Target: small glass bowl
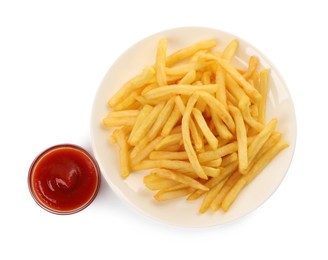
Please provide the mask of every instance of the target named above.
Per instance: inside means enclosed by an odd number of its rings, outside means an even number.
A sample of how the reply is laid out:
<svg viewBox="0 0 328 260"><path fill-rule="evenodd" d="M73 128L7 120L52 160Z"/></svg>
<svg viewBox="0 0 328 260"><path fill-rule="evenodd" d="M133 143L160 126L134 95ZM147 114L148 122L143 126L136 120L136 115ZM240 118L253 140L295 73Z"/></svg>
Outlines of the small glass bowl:
<svg viewBox="0 0 328 260"><path fill-rule="evenodd" d="M84 209L90 205L98 194L101 181L101 174L97 161L83 148L73 144L59 144L51 147L39 154L31 164L28 175L28 187L33 198L40 207L54 214L65 215L76 213Z"/></svg>

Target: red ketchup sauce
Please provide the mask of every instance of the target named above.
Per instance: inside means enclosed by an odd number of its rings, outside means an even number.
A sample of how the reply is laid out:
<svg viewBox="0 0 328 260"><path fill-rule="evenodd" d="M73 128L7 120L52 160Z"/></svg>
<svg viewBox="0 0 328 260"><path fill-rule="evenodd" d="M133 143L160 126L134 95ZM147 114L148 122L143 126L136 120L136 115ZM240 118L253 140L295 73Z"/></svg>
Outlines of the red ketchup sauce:
<svg viewBox="0 0 328 260"><path fill-rule="evenodd" d="M69 214L77 212L85 208L93 201L97 194L100 184L100 174L99 167L90 154L80 147L75 145L66 144L52 147L48 149L39 155L32 164L29 173L29 187L32 195L37 203L43 208L53 213L60 214Z"/></svg>

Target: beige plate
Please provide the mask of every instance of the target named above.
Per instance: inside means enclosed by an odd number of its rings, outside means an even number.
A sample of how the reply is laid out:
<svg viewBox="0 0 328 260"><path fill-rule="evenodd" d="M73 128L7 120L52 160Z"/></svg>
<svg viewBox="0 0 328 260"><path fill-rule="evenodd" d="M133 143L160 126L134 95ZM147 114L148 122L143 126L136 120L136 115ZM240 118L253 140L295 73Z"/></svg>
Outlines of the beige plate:
<svg viewBox="0 0 328 260"><path fill-rule="evenodd" d="M91 132L92 146L95 157L98 162L104 177L113 190L142 213L157 220L174 225L188 227L205 227L217 225L229 222L247 214L257 208L269 198L279 186L286 174L292 159L295 147L296 137L296 121L293 103L284 80L271 62L253 46L241 39L228 33L214 29L198 27L188 27L168 30L150 36L135 44L119 57L106 74L96 94L92 110L91 125ZM181 199L163 203L156 202L152 197L153 193L143 186L143 174L132 174L128 179L124 180L119 176L119 164L117 148L108 143L108 132L101 128L100 123L102 119L108 112L106 105L108 99L130 78L140 72L145 65L153 65L158 41L162 37L166 37L169 43L168 54L176 50L187 46L197 41L211 38L218 39L218 50L222 50L230 41L237 38L240 44L237 53L236 65L246 66L248 60L251 55L256 55L260 61L260 69L270 68L269 89L267 111L267 118L279 117L278 130L283 134L284 140L288 142L290 147L280 153L262 173L249 185L245 188L227 213L219 212L214 213L210 211L205 214L199 215L198 210L202 200L188 201Z"/></svg>

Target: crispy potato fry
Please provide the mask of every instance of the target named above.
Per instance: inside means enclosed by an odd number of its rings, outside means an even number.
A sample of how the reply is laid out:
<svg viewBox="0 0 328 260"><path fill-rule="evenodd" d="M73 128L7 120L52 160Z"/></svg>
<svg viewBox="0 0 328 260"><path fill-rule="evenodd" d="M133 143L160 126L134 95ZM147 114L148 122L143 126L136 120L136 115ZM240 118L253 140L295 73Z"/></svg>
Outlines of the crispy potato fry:
<svg viewBox="0 0 328 260"><path fill-rule="evenodd" d="M137 117L139 115L140 111L141 110L126 110L122 111L116 111L108 113L107 118L112 118L129 117Z"/></svg>
<svg viewBox="0 0 328 260"><path fill-rule="evenodd" d="M263 124L265 123L266 107L266 101L268 85L268 70L264 70L260 72L260 80L259 91L262 97L262 99L258 101L258 105L259 121L260 122Z"/></svg>
<svg viewBox="0 0 328 260"><path fill-rule="evenodd" d="M163 201L175 199L181 197L183 197L191 193L193 189L188 187L189 188L185 188L174 190L168 190L170 191L163 190L159 191L154 197L157 201Z"/></svg>
<svg viewBox="0 0 328 260"><path fill-rule="evenodd" d="M210 161L207 162L202 165L205 166L216 168L220 167L222 162L222 158L220 158Z"/></svg>
<svg viewBox="0 0 328 260"><path fill-rule="evenodd" d="M211 54L206 54L202 56L210 60L217 60L218 62L222 67L244 90L249 97L254 101L261 99L261 94L257 91L255 87L250 84L238 71L237 69L226 60L221 58L219 58Z"/></svg>
<svg viewBox="0 0 328 260"><path fill-rule="evenodd" d="M171 180L163 178L160 178L151 174L144 176L144 184L151 190L165 190L178 184L179 184L178 182Z"/></svg>
<svg viewBox="0 0 328 260"><path fill-rule="evenodd" d="M251 161L247 170L246 173L253 167L257 160L263 156L269 149L278 143L281 139L281 134L277 132L274 132L264 144L257 154L256 154L255 158Z"/></svg>
<svg viewBox="0 0 328 260"><path fill-rule="evenodd" d="M207 105L211 107L212 109L216 110L218 114L227 126L232 133L235 133L235 125L233 120L226 108L215 98L207 92L201 91L197 91L197 94L206 101Z"/></svg>
<svg viewBox="0 0 328 260"><path fill-rule="evenodd" d="M208 188L199 182L192 178L188 176L184 175L180 173L175 172L165 169L157 169L152 171L152 173L156 176L163 178L169 179L189 186L190 187L197 189L203 190L205 191L209 190Z"/></svg>
<svg viewBox="0 0 328 260"><path fill-rule="evenodd" d="M248 161L247 140L247 136L246 132L245 125L242 115L238 108L236 108L233 106L229 106L229 108L235 121L236 127L236 132L238 148L239 169L241 172L246 170L248 166Z"/></svg>
<svg viewBox="0 0 328 260"><path fill-rule="evenodd" d="M198 109L194 108L193 107L192 112L197 123L202 132L206 139L209 144L213 150L217 149L218 145L218 141L217 139L209 128L202 114Z"/></svg>
<svg viewBox="0 0 328 260"><path fill-rule="evenodd" d="M278 153L289 146L287 144L283 142L279 142L265 153L254 165L252 169L245 175L242 176L233 187L226 196L222 202L222 206L221 206L224 211L227 211L233 202L244 187L257 177L257 176Z"/></svg>
<svg viewBox="0 0 328 260"><path fill-rule="evenodd" d="M179 110L177 106L175 105L168 119L164 125L162 131L161 130L161 135L165 137L165 136L169 135L172 130L176 125L178 122L182 117L182 115Z"/></svg>
<svg viewBox="0 0 328 260"><path fill-rule="evenodd" d="M178 85L186 85L191 84L195 81L196 77L196 72L195 70L191 70L186 74L185 75L180 81L179 79Z"/></svg>
<svg viewBox="0 0 328 260"><path fill-rule="evenodd" d="M277 119L272 119L264 128L255 138L248 148L248 162L250 163L253 161L257 154L263 146L275 129L277 124ZM245 171L246 172L241 172L243 173L247 172Z"/></svg>
<svg viewBox="0 0 328 260"><path fill-rule="evenodd" d="M251 99L255 101L261 99L261 96L259 92L247 81L245 79L231 64L224 60L218 58L218 60L221 66L233 77L235 81L237 81Z"/></svg>
<svg viewBox="0 0 328 260"><path fill-rule="evenodd" d="M151 83L144 87L140 94L143 95L149 91L149 90L159 87L157 82L152 82L154 83Z"/></svg>
<svg viewBox="0 0 328 260"><path fill-rule="evenodd" d="M158 144L159 143L160 143L163 138L164 137L159 136L158 137L154 139L145 146L143 150L142 150L133 157L131 159L131 163L132 165L136 165L148 156L155 148Z"/></svg>
<svg viewBox="0 0 328 260"><path fill-rule="evenodd" d="M166 69L166 58L167 40L164 38L162 38L158 43L158 45L156 57L155 69L156 75L157 83L159 86L163 86L167 85L166 74L165 67Z"/></svg>
<svg viewBox="0 0 328 260"><path fill-rule="evenodd" d="M254 72L255 72L258 65L258 61L256 57L255 56L251 56L249 60L249 65L246 72L242 74L244 75L242 76L246 79L247 79L251 78Z"/></svg>
<svg viewBox="0 0 328 260"><path fill-rule="evenodd" d="M143 123L146 117L147 118L153 107L149 105L145 105L140 112L136 120L132 130L129 137L128 141L130 144L131 139L135 134Z"/></svg>
<svg viewBox="0 0 328 260"><path fill-rule="evenodd" d="M186 152L185 151L177 152L158 151L157 151L154 151L150 153L149 158L152 160L188 160L188 156Z"/></svg>
<svg viewBox="0 0 328 260"><path fill-rule="evenodd" d="M164 106L164 104L165 103L161 102L152 109L150 113L146 116L147 120L143 120L141 124L136 128L134 127L130 136L128 141L130 145L135 145L145 136L152 126L159 115Z"/></svg>
<svg viewBox="0 0 328 260"><path fill-rule="evenodd" d="M140 105L139 102L137 102L136 98L138 97L138 93L135 91L133 91L123 100L114 107L114 110L117 111L123 110L126 109L130 109L139 108Z"/></svg>
<svg viewBox="0 0 328 260"><path fill-rule="evenodd" d="M233 40L227 45L222 54L221 58L226 60L230 63L232 60L239 45L239 43L237 39Z"/></svg>
<svg viewBox="0 0 328 260"><path fill-rule="evenodd" d="M211 84L198 86L190 85L174 84L176 85L170 85L156 88L147 92L144 96L144 98L148 99L152 99L161 98L167 96L180 95L178 94L188 95L192 95L194 92L199 91L204 91L207 93L215 93L217 86L216 84Z"/></svg>
<svg viewBox="0 0 328 260"><path fill-rule="evenodd" d="M228 166L230 164L238 159L237 153L235 152L231 154L223 157L222 158L221 166L224 167Z"/></svg>
<svg viewBox="0 0 328 260"><path fill-rule="evenodd" d="M216 130L218 134L222 139L226 139L229 140L233 138L233 136L227 127L223 122L222 120L215 111L215 110L211 108L210 110L212 121Z"/></svg>
<svg viewBox="0 0 328 260"><path fill-rule="evenodd" d="M223 71L220 69L216 71L215 77L215 81L218 87L216 94L216 97L225 107L227 110L227 99L226 94L225 77Z"/></svg>
<svg viewBox="0 0 328 260"><path fill-rule="evenodd" d="M213 211L217 211L220 207L223 200L228 193L238 180L240 179L241 175L238 171L236 171L226 180L219 192L216 196L212 201L210 206Z"/></svg>
<svg viewBox="0 0 328 260"><path fill-rule="evenodd" d="M108 101L108 105L111 107L115 107L121 100L122 102L127 95L132 91L141 87L150 82L155 75L155 71L154 68L150 67L145 67L142 72L142 73L136 76L123 85L113 97Z"/></svg>
<svg viewBox="0 0 328 260"><path fill-rule="evenodd" d="M260 132L263 128L264 127L263 124L254 119L251 114L250 109L250 100L248 99L242 99L241 101L240 99L239 105L238 105L241 111L245 122L257 132Z"/></svg>
<svg viewBox="0 0 328 260"><path fill-rule="evenodd" d="M175 64L192 56L196 53L201 50L208 50L216 46L217 44L215 40L204 40L206 41L201 41L196 43L196 44L190 46L179 50L172 54L167 57L166 62L166 66L169 67L170 67Z"/></svg>
<svg viewBox="0 0 328 260"><path fill-rule="evenodd" d="M199 210L200 213L203 213L207 211L211 204L214 199L220 191L222 188L225 182L224 180L223 180L209 190L206 194L202 204Z"/></svg>
<svg viewBox="0 0 328 260"><path fill-rule="evenodd" d="M228 166L225 168L223 168L220 175L216 177L214 177L208 180L204 185L209 188L211 189L212 188L220 182L222 181L238 168L238 164L236 160L235 162L233 162ZM206 191L200 190L196 190L188 196L187 200L195 200L202 196L205 192Z"/></svg>
<svg viewBox="0 0 328 260"><path fill-rule="evenodd" d="M201 163L202 163L214 160L222 157L237 151L238 149L238 145L236 141L227 144L221 147L216 150L199 153L198 158Z"/></svg>
<svg viewBox="0 0 328 260"><path fill-rule="evenodd" d="M195 72L196 67L196 63L195 62L191 62L191 63L184 64L173 67L166 67L165 70L166 74L169 75L178 75L183 76L181 75L186 75L188 72L193 71Z"/></svg>
<svg viewBox="0 0 328 260"><path fill-rule="evenodd" d="M165 148L170 146L173 145L178 144L182 144L182 134L180 133L176 133L178 134L172 134L165 137L156 145L155 150L165 150Z"/></svg>
<svg viewBox="0 0 328 260"><path fill-rule="evenodd" d="M192 145L191 141L189 128L190 116L192 110L198 99L198 95L193 94L190 98L187 104L187 106L184 113L182 121L182 135L185 149L187 153L190 162L195 171L199 177L203 179L207 179L208 178L201 166L198 160L197 155Z"/></svg>
<svg viewBox="0 0 328 260"><path fill-rule="evenodd" d="M109 128L121 126L131 126L135 125L136 121L137 121L137 117L125 117L115 118L107 117L103 119L102 124L104 127Z"/></svg>
<svg viewBox="0 0 328 260"><path fill-rule="evenodd" d="M227 88L232 95L236 98L237 102L239 102L242 100L249 101L249 97L247 95L244 91L233 78L229 75L227 75L225 79L226 84Z"/></svg>
<svg viewBox="0 0 328 260"><path fill-rule="evenodd" d="M121 175L123 178L127 178L129 176L130 172L129 160L128 151L128 146L125 134L123 130L121 129L116 129L113 133L113 137L114 137L119 147L119 155L120 167Z"/></svg>
<svg viewBox="0 0 328 260"><path fill-rule="evenodd" d="M158 116L156 120L151 128L147 134L147 137L151 140L156 137L161 130L162 130L164 125L167 121L174 107L174 98L170 98L166 103L164 107Z"/></svg>
<svg viewBox="0 0 328 260"><path fill-rule="evenodd" d="M271 119L266 123L266 106L268 90L268 70L257 71L261 61L254 56L250 56L247 69L235 67L234 60L238 46L238 40L231 41L226 47L218 46L219 50L211 50L217 45L215 40L201 41L170 54L167 39L161 38L158 43L153 65L144 67L141 73L131 78L108 100L107 105L110 111L102 120L103 130L116 128L108 138L109 142L119 145L120 174L124 179L132 172L147 170L151 172L143 178L144 185L151 191L157 191L153 198L158 201L165 201L183 197L190 201L195 200L205 195L198 212L203 213L210 209L214 211L220 209L227 211L246 185L251 182L277 154L288 146L282 139L282 135L276 130L277 119Z"/></svg>

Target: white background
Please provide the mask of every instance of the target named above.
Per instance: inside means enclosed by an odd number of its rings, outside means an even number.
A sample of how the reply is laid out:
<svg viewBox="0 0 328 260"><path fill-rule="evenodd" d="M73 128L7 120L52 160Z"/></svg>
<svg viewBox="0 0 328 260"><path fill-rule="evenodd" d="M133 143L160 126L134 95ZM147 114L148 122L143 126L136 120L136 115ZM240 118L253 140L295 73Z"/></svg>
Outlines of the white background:
<svg viewBox="0 0 328 260"><path fill-rule="evenodd" d="M326 248L328 227L327 201L328 195L327 183L328 179L326 151L327 143L327 127L325 113L327 109L327 70L328 50L327 29L328 19L325 1L177 1L36 1L1 1L0 6L0 147L1 151L0 190L0 259L136 259L298 259L327 259L328 253ZM142 38L162 30L182 26L207 26L230 32L248 41L264 53L277 67L286 81L294 101L298 124L297 146L293 161L286 177L281 185L271 198L254 212L232 223L221 226L202 229L188 229L169 226L152 220L142 215L117 197L104 181L95 202L82 212L69 216L59 216L48 213L37 206L29 194L27 183L28 168L37 154L49 146L65 142L79 144L90 150L89 124L91 108L94 96L102 78L115 59L127 48Z"/></svg>

